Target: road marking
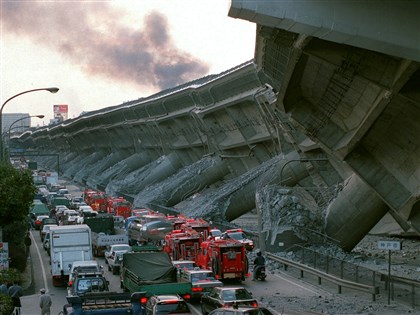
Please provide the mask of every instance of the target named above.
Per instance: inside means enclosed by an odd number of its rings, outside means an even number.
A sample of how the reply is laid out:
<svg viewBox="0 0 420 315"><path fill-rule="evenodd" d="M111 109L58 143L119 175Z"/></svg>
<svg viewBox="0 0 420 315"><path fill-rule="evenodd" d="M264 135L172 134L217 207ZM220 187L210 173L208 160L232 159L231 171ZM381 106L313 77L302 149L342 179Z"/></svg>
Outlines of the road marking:
<svg viewBox="0 0 420 315"><path fill-rule="evenodd" d="M31 236L32 240L32 242L35 246L38 256L40 263L41 266L44 283L44 287L48 292L49 290L46 275L45 270L42 259L42 257L35 239L32 234L32 231L30 231Z"/></svg>
<svg viewBox="0 0 420 315"><path fill-rule="evenodd" d="M276 274L274 274L274 276L279 278L292 284L300 288L308 291L315 294L319 294L319 292L317 292L299 284L284 277L280 276Z"/></svg>

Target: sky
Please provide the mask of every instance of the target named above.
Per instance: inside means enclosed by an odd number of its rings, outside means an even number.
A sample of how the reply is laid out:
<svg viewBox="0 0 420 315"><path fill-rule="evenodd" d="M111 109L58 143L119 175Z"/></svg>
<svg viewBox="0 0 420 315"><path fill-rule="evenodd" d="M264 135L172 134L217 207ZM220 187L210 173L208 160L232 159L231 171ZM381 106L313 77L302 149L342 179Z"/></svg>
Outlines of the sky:
<svg viewBox="0 0 420 315"><path fill-rule="evenodd" d="M32 126L47 125L53 117L53 105L68 105L68 118L78 117L82 112L95 110L148 96L168 88L212 74L217 74L254 58L256 27L255 23L229 17L230 0L42 0L1 0L0 13L1 18L0 33L0 94L2 104L11 97L21 92L37 88L58 87L59 91L55 95L45 91L32 92L18 96L5 105L2 113L28 113L32 115L45 115L44 119L32 118Z"/></svg>

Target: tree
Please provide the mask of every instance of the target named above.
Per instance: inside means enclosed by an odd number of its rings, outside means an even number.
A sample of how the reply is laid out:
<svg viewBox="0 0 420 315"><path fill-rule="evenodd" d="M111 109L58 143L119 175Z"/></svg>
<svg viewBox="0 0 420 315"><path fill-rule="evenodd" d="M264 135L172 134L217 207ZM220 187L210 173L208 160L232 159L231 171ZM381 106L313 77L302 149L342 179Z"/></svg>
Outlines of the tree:
<svg viewBox="0 0 420 315"><path fill-rule="evenodd" d="M21 171L14 168L9 164L1 163L0 166L0 226L4 227L7 225L12 224L18 221L26 220L36 191L36 188L33 182L31 171L25 170L26 171Z"/></svg>
<svg viewBox="0 0 420 315"><path fill-rule="evenodd" d="M3 232L3 241L9 243L10 257L10 267L14 267L22 271L26 265L26 254L24 242L28 226L28 218L29 210L32 204L36 189L33 180L31 171L23 170L25 171L17 170L8 164L0 162L0 226Z"/></svg>

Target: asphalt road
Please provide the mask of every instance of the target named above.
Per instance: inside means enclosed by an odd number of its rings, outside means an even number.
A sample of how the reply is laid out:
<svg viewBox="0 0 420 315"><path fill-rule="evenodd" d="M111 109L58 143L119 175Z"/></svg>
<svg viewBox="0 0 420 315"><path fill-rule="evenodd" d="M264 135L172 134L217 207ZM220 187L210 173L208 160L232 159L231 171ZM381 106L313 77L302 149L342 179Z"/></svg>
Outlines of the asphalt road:
<svg viewBox="0 0 420 315"><path fill-rule="evenodd" d="M33 294L23 296L21 299L22 303L22 315L34 315L40 313L39 305L39 290L44 287L52 297L53 303L51 310L52 315L59 313L67 302L66 297L67 291L65 287L54 287L52 284L49 254L43 249L38 230L34 230L30 232L33 241L30 249L32 266L32 289ZM277 275L269 274L266 281L262 282L253 282L249 277L241 284L250 291L260 301L264 301L265 297L274 295L291 296L298 296L302 297L309 296L316 296L328 294L324 290L320 291L321 289L309 286L296 279L284 274ZM96 258L99 263L104 266L105 276L110 282L110 290L116 292L123 292L120 288L120 280L118 275L114 275L108 270L103 258ZM75 196L82 194L79 188L75 186L67 185L67 189ZM272 310L279 314L293 314L287 311L287 306L281 309ZM192 308L197 314L201 314L199 303L193 303Z"/></svg>

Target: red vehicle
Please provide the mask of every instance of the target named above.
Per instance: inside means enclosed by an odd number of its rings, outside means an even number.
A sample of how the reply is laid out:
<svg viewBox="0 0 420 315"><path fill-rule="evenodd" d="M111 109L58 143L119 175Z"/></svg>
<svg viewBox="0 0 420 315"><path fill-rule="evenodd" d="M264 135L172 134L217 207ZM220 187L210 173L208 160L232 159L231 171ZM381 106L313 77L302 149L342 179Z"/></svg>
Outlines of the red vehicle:
<svg viewBox="0 0 420 315"><path fill-rule="evenodd" d="M83 191L83 196L84 200L86 203L87 204L91 203L90 202L90 196L97 193L96 191L91 189L85 188L84 193Z"/></svg>
<svg viewBox="0 0 420 315"><path fill-rule="evenodd" d="M122 197L117 197L119 198L109 198L108 200L107 213L117 216L123 216L125 220L127 218L131 215L131 203Z"/></svg>
<svg viewBox="0 0 420 315"><path fill-rule="evenodd" d="M165 236L163 250L169 254L173 260L190 260L194 261L199 251L200 246L202 239L200 234L193 230L174 230Z"/></svg>
<svg viewBox="0 0 420 315"><path fill-rule="evenodd" d="M103 213L105 213L107 212L107 208L108 198L104 193L100 192L94 192L96 193L91 193L88 198L88 201L90 202L85 202L90 206L91 206L93 210Z"/></svg>
<svg viewBox="0 0 420 315"><path fill-rule="evenodd" d="M202 219L196 218L198 219L186 219L185 223L182 224L180 229L184 230L187 229L192 229L196 231L201 234L202 234L203 238L203 239L207 239L210 234L211 227L210 224L206 221Z"/></svg>
<svg viewBox="0 0 420 315"><path fill-rule="evenodd" d="M244 281L246 276L248 276L248 261L244 244L232 239L223 240L221 239L217 240L209 239L202 242L200 246L200 250L195 260L198 266L203 269L209 269L213 271L217 279L221 280L230 279L235 279L239 281Z"/></svg>

